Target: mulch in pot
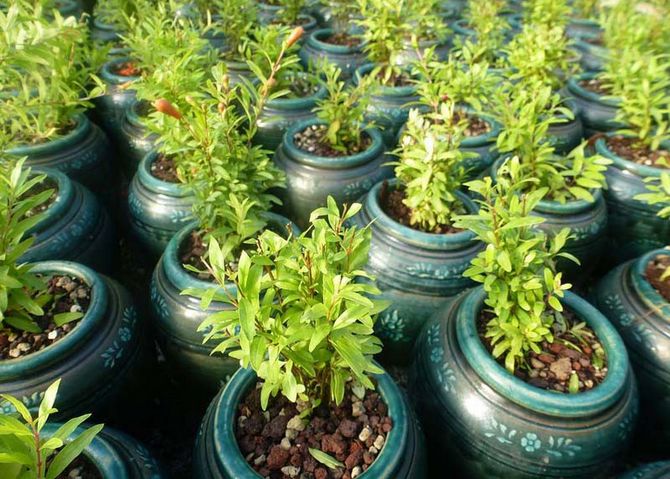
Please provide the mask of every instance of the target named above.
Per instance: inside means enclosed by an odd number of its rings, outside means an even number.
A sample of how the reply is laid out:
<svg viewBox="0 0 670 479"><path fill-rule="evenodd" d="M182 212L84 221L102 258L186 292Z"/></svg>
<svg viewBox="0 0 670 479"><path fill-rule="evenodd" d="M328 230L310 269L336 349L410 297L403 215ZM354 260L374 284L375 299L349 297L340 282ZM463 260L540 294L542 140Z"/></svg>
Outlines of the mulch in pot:
<svg viewBox="0 0 670 479"><path fill-rule="evenodd" d="M592 329L585 325L578 333L581 339L572 333L571 329L579 322L574 313L566 309L563 313L567 326L565 331L560 330L557 320L554 324L553 329L554 342L550 343L544 341L538 345L542 351L538 354L532 351L525 357L526 363L517 362L514 375L533 386L553 392L568 393L572 375L576 373L578 380L578 392L583 392L594 388L604 380L608 372L606 356L603 348ZM480 339L490 353L494 350L489 338L485 337L487 323L493 316L489 311L482 311L478 319L478 330ZM504 367L505 353L496 360Z"/></svg>
<svg viewBox="0 0 670 479"><path fill-rule="evenodd" d="M75 459L62 473L58 475L56 479L103 479L103 478L96 466L84 455L82 454Z"/></svg>
<svg viewBox="0 0 670 479"><path fill-rule="evenodd" d="M670 256L665 255L661 255L654 258L648 262L645 271L645 276L648 282L663 296L666 301L670 302L670 279L666 279L662 280L661 277L666 270L670 267Z"/></svg>
<svg viewBox="0 0 670 479"><path fill-rule="evenodd" d="M301 419L297 407L281 395L271 398L266 411L262 411L260 404L260 388L256 387L238 405L236 420L237 425L235 433L239 446L248 463L263 477L273 479L290 479L304 477L319 479L353 479L368 469L382 449L393 424L386 405L377 392L367 390L361 401L348 386L341 406L321 406L315 409L309 418ZM309 448L320 450L341 462L344 466L330 469L316 460L309 452Z"/></svg>
<svg viewBox="0 0 670 479"><path fill-rule="evenodd" d="M418 231L435 234L451 234L463 231L450 225L441 224L431 230L423 229L419 225L411 223L411 215L412 211L404 202L406 195L404 189L395 188L391 188L386 180L382 185L380 193L380 205L383 211L395 221L403 225Z"/></svg>
<svg viewBox="0 0 670 479"><path fill-rule="evenodd" d="M120 63L114 67L114 73L120 76L133 77L138 76L142 73L140 68L134 62L130 61L126 61L121 63Z"/></svg>
<svg viewBox="0 0 670 479"><path fill-rule="evenodd" d="M599 95L606 96L611 95L610 89L605 86L604 82L597 78L591 79L585 79L580 81L579 85L586 90Z"/></svg>
<svg viewBox="0 0 670 479"><path fill-rule="evenodd" d="M43 307L45 313L43 316L34 318L38 326L42 329L42 333L33 333L10 328L0 331L0 360L18 358L43 349L59 341L70 332L75 329L80 320L76 320L57 327L53 320L55 314L70 312L80 312L85 314L89 306L91 298L91 287L77 277L64 275L55 275L47 279L47 293L54 297Z"/></svg>
<svg viewBox="0 0 670 479"><path fill-rule="evenodd" d="M635 138L620 136L610 136L606 138L607 147L618 156L641 165L663 168L667 168L670 164L670 151L664 150L653 150L641 143Z"/></svg>
<svg viewBox="0 0 670 479"><path fill-rule="evenodd" d="M350 48L359 46L361 42L360 38L350 35L344 32L338 32L323 38L322 41L329 44L350 47Z"/></svg>
<svg viewBox="0 0 670 479"><path fill-rule="evenodd" d="M364 132L361 133L359 144L353 144L347 145L347 152L337 150L331 147L329 142L326 137L328 128L326 125L312 125L294 135L294 142L297 148L317 156L333 158L354 155L362 152L369 148L372 142L371 138Z"/></svg>
<svg viewBox="0 0 670 479"><path fill-rule="evenodd" d="M151 164L150 169L151 175L162 181L170 183L180 183L177 173L176 165L174 159L160 153Z"/></svg>

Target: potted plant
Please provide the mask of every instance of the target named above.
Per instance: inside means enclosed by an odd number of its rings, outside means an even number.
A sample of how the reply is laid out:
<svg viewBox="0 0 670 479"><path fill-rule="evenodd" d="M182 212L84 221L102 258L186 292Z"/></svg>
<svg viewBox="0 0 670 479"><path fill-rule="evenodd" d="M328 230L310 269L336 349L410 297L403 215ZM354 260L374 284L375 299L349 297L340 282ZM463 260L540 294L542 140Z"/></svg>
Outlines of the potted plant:
<svg viewBox="0 0 670 479"><path fill-rule="evenodd" d="M13 414L0 413L0 443L3 447L3 462L0 466L2 477L8 479L17 479L28 477L39 479L55 479L61 477L81 477L107 479L123 477L130 479L141 479L148 474L157 479L163 477L158 465L143 445L119 431L115 431L100 424L88 427L84 425L90 414L73 418L62 424L49 422L49 417L59 411L54 407L60 380L56 380L45 392L35 417L18 398L8 395L2 395L3 399L17 411Z"/></svg>
<svg viewBox="0 0 670 479"><path fill-rule="evenodd" d="M359 224L372 223L370 227L373 233L367 270L377 277L384 299L390 301L390 307L380 315L375 327L377 333L384 343L383 359L390 363L407 364L416 338L424 323L448 299L472 285L471 281L461 276L481 247L471 232L453 228L453 219L457 214L476 211L475 203L459 190L467 175L466 162L471 153L464 152L459 146L467 126L466 121L454 122L455 108L453 103L449 112L442 111L444 122L438 123L412 109L398 148L394 151L395 179L378 183L364 198L362 212L356 217Z"/></svg>
<svg viewBox="0 0 670 479"><path fill-rule="evenodd" d="M121 36L127 32L128 26L128 19L153 6L149 0L132 1L130 0L98 0L95 5L91 27L91 41L100 46L110 46L109 56L115 56L122 55L127 51L122 41Z"/></svg>
<svg viewBox="0 0 670 479"><path fill-rule="evenodd" d="M566 29L566 33L570 38L589 37L593 38L601 34L602 30L599 21L600 15L603 8L598 0L577 0L572 2L572 12L571 17Z"/></svg>
<svg viewBox="0 0 670 479"><path fill-rule="evenodd" d="M195 220L180 230L170 241L155 268L150 287L153 319L160 346L173 367L176 376L195 384L200 391L209 393L218 390L221 381L237 369L236 361L210 355L211 347L202 344L202 336L196 329L208 313L230 308L221 302L213 302L206 311L202 311L199 300L191 292L211 288L213 279L204 271L203 262L208 260L206 245L214 238L221 244L227 260L233 261L246 246L244 242L253 240L264 228L286 233L290 221L268 211L278 201L270 189L282 188L285 180L283 174L273 163L269 152L252 143L258 118L269 98L277 97L277 93L269 93L275 77L280 72L284 55L303 32L299 27L284 42L278 57L272 60L271 76L259 83L255 92L243 85L231 85L225 73L225 66L219 65L212 70L213 78L200 93L191 93L185 100L186 107L181 111L166 101L157 105L169 122L161 144L162 151L167 155L175 155L178 175L193 196L192 213Z"/></svg>
<svg viewBox="0 0 670 479"><path fill-rule="evenodd" d="M403 48L394 59L399 65L410 65L417 61L418 57L424 54L426 49L431 48L439 59L445 59L451 47L449 39L451 32L439 8L440 0L417 0L401 4L401 14L404 19L403 30ZM393 3L386 0L387 5ZM371 0L363 0L364 3Z"/></svg>
<svg viewBox="0 0 670 479"><path fill-rule="evenodd" d="M308 34L317 28L317 20L306 12L308 2L305 0L260 0L257 2L259 10L258 20L263 24L273 23L283 25L292 29L300 26Z"/></svg>
<svg viewBox="0 0 670 479"><path fill-rule="evenodd" d="M509 85L509 90L498 94L499 120L503 126L496 145L502 156L492 167L492 178L498 177L496 171L502 162L514 155L518 156L522 174L531 180L526 186L533 189L547 189L547 193L537 205L534 213L543 216L546 220L540 227L550 234L556 234L566 226L573 231L565 250L578 258L579 265L568 261L560 261L558 267L573 282L582 283L589 273L594 271L604 250L607 230L607 212L601 191L605 184L605 172L610 161L601 155L588 153L584 142L566 155L559 155L548 136L550 126L570 113L560 113L562 108L560 97L552 92L550 87L535 84L535 86Z"/></svg>
<svg viewBox="0 0 670 479"><path fill-rule="evenodd" d="M101 411L122 392L122 387L131 377L129 370L134 366L141 351L141 326L129 295L120 285L82 265L60 261L48 261L34 264L22 263L20 258L29 250L34 238L24 238L25 232L44 220L44 213L39 213L39 209L54 191L48 189L36 194L28 193L44 179L23 168L23 160L13 165L4 164L0 172L0 206L2 210L1 235L2 267L7 274L0 286L3 300L0 304L0 391L18 397L29 408L36 407L48 385L58 376L63 379L61 417L67 417L88 410Z"/></svg>
<svg viewBox="0 0 670 479"><path fill-rule="evenodd" d="M357 204L340 212L332 197L327 206L313 212L311 229L298 237L283 238L272 231L263 232L257 240L257 251L243 252L236 265L231 267L216 242L211 242L208 269L217 279L217 287L202 296L205 302L214 296L231 304L233 309L225 314L212 314L201 327L216 344L215 352L228 354L237 360L242 368L214 400L204 420L195 450L194 477L259 478L272 474L282 478L295 477L304 472L319 477L425 478L426 474L421 435L405 400L394 382L371 358L381 349L379 340L373 336L374 318L386 305L375 297L379 292L369 281L371 277L362 271L370 243L370 229L344 226L361 207ZM262 436L264 447L255 447Z"/></svg>
<svg viewBox="0 0 670 479"><path fill-rule="evenodd" d="M489 177L467 183L470 190L481 197L479 214L457 217L455 226L472 230L485 245L464 275L484 284L455 298L427 323L418 341L408 387L436 457L450 457L454 470L468 478L531 478L547 475L562 477L611 477L618 459L629 444L638 413L637 391L624 344L617 332L599 311L569 290L554 265L569 234L568 229L550 239L536 227L544 220L531 213L548 190L542 188L529 191L528 181L521 178L519 162L513 160L505 164L495 186Z"/></svg>
<svg viewBox="0 0 670 479"><path fill-rule="evenodd" d="M475 52L473 56L475 60L486 62L493 66L501 60L499 54L506 42L510 28L509 19L503 14L507 6L507 0L469 0L468 6L461 19L457 20L451 25L456 36L454 43L456 49L463 49Z"/></svg>
<svg viewBox="0 0 670 479"><path fill-rule="evenodd" d="M3 37L9 48L1 66L3 107L1 113L2 135L7 138L10 146L7 152L18 157L27 157L30 165L58 169L98 193L110 193L113 185L109 144L104 133L83 114L91 105L91 99L104 91L100 84L88 91L96 59L95 51L87 46L86 25L71 17L64 19L57 13L53 20L46 19L40 4L33 6L13 4L3 22ZM30 46L20 49L10 47L18 42L24 42Z"/></svg>
<svg viewBox="0 0 670 479"><path fill-rule="evenodd" d="M286 132L282 142L275 152L275 163L286 173L287 183L286 188L280 195L285 213L301 228L306 227L312 210L325 204L327 197L331 196L340 204L352 202L369 190L379 180L390 176L390 171L382 166L386 160L382 136L378 129L365 125L365 114L369 100L367 93L369 81L364 80L355 86L348 87L339 79L340 71L337 67L325 64L323 73L328 96L318 101L315 109L316 119L303 121L293 125Z"/></svg>
<svg viewBox="0 0 670 479"><path fill-rule="evenodd" d="M593 293L594 302L616 327L623 338L629 351L640 389L641 404L646 412L640 441L649 449L660 452L664 450L670 442L667 426L670 422L670 415L664 400L670 390L670 382L667 378L667 365L666 356L670 346L668 338L668 319L670 315L670 295L668 288L670 253L667 249L656 249L615 268L599 282ZM666 221L670 213L670 175L663 173L659 179L655 178L648 185L648 192L640 194L636 199L660 207L658 215Z"/></svg>
<svg viewBox="0 0 670 479"><path fill-rule="evenodd" d="M610 234L614 249L612 259L619 262L636 257L643 253L670 244L670 231L668 223L655 214L662 208L640 200L637 195L646 191L645 179L659 177L670 164L670 150L668 128L668 116L670 112L670 98L667 94L670 83L667 73L669 63L665 57L652 55L640 58L619 72L620 76L628 80L619 84L614 93L619 100L615 121L625 127L595 140L595 151L613 161L606 173L608 186L605 194L610 214Z"/></svg>

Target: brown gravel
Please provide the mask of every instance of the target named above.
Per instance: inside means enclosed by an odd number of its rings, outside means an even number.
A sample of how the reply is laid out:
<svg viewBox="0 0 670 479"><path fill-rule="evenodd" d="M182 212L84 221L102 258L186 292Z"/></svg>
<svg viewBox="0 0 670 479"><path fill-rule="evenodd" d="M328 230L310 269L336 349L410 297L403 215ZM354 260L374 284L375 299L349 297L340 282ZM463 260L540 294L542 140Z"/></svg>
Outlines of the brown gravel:
<svg viewBox="0 0 670 479"><path fill-rule="evenodd" d="M152 176L162 181L173 183L180 183L177 173L176 166L174 159L160 154L152 163L150 169Z"/></svg>
<svg viewBox="0 0 670 479"><path fill-rule="evenodd" d="M593 93L604 96L611 95L611 91L603 85L603 83L598 78L594 78L589 80L582 80L578 83L581 87Z"/></svg>
<svg viewBox="0 0 670 479"><path fill-rule="evenodd" d="M322 157L339 157L353 155L368 149L372 142L371 138L365 133L361 134L359 145L350 144L346 152L337 151L331 147L326 137L327 129L327 125L313 125L294 135L294 142L297 147L302 150Z"/></svg>
<svg viewBox="0 0 670 479"><path fill-rule="evenodd" d="M606 138L606 142L609 149L619 156L630 161L643 165L661 168L668 168L670 165L670 151L664 150L659 150L653 151L646 146L640 143L634 138L619 136L611 136Z"/></svg>
<svg viewBox="0 0 670 479"><path fill-rule="evenodd" d="M648 282L663 296L665 300L670 302L670 278L661 281L661 277L666 270L670 267L670 256L666 255L661 255L654 258L646 265L645 276Z"/></svg>
<svg viewBox="0 0 670 479"><path fill-rule="evenodd" d="M341 406L318 407L309 418L300 420L296 406L280 395L270 400L267 411L263 412L260 407L260 389L255 387L238 406L236 436L239 445L249 464L263 477L273 479L295 479L305 477L323 479L351 479L366 471L379 454L393 425L386 405L375 391L366 391L364 398L360 401L348 388ZM330 469L317 461L309 452L308 448L319 449L342 463L344 467Z"/></svg>

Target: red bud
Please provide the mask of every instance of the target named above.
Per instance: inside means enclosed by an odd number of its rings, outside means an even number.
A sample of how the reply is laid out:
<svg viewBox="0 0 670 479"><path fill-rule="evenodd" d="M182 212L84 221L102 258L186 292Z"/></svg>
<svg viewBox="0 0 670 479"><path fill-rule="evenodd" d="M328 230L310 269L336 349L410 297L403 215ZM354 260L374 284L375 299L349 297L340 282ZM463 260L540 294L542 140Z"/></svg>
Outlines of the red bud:
<svg viewBox="0 0 670 479"><path fill-rule="evenodd" d="M157 111L171 116L176 119L181 119L182 115L175 106L171 104L168 100L164 99L158 99L153 104Z"/></svg>
<svg viewBox="0 0 670 479"><path fill-rule="evenodd" d="M289 36L286 41L287 47L291 47L293 45L301 38L304 33L304 29L302 26L298 26L293 30Z"/></svg>

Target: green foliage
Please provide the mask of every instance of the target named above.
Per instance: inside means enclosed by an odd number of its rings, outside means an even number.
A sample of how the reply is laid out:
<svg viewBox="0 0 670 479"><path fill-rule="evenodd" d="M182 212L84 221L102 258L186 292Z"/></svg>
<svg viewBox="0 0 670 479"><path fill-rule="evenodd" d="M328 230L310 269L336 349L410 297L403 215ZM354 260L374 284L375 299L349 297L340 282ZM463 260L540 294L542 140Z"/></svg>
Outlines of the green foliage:
<svg viewBox="0 0 670 479"><path fill-rule="evenodd" d="M3 104L0 110L0 122L3 137L8 138L11 146L27 143L41 143L68 132L74 125L74 116L91 106L90 99L103 93L104 87L93 74L103 59L105 51L91 48L88 41L88 28L84 21L79 22L73 17L64 19L57 11L53 11L53 18L48 17L38 2L34 4L20 0L13 0L5 12L0 12L0 95ZM89 92L90 81L96 81L98 85Z"/></svg>
<svg viewBox="0 0 670 479"><path fill-rule="evenodd" d="M405 198L403 202L410 210L410 224L415 225L424 231L432 232L444 225L451 225L454 214L464 211L463 207L456 194L466 176L466 171L463 165L464 159L476 155L466 153L459 149L465 127L464 122L455 125L452 120L448 129L421 116L418 110L412 109L400 144L394 153L398 159L394 162L395 174L405 191ZM442 114L446 117L453 116L455 105L444 104Z"/></svg>
<svg viewBox="0 0 670 479"><path fill-rule="evenodd" d="M206 2L212 4L213 10L217 15L213 19L213 31L222 33L225 39L226 53L229 56L235 56L239 55L239 50L251 33L256 23L258 15L258 8L256 0L216 0Z"/></svg>
<svg viewBox="0 0 670 479"><path fill-rule="evenodd" d="M34 238L24 238L27 231L43 219L43 214L33 214L34 209L46 202L54 190L47 190L33 195L31 190L44 181L46 175L33 175L29 168L23 168L24 159L12 164L5 161L0 169L0 329L10 326L18 329L36 332L42 331L35 322L34 317L44 315L43 307L49 298L46 294L46 286L42 280L31 272L31 266L20 262L20 258L27 250L33 242Z"/></svg>
<svg viewBox="0 0 670 479"><path fill-rule="evenodd" d="M17 415L0 414L0 476L4 479L56 479L88 446L103 428L102 424L93 426L80 433L76 431L91 415L88 414L71 419L62 425L52 434L46 437L41 432L47 423L50 415L57 412L54 406L60 382L60 378L49 386L45 392L36 417L15 397L8 395L0 395L0 397L12 405L17 411Z"/></svg>
<svg viewBox="0 0 670 479"><path fill-rule="evenodd" d="M506 0L469 0L467 9L464 13L464 17L467 21L466 27L474 31L474 38L467 38L464 42L462 38L456 38L456 48L461 49L466 49L471 52L476 52L475 59L491 63L495 61L498 53L504 45L506 33L510 26L506 17L502 14L507 5Z"/></svg>
<svg viewBox="0 0 670 479"><path fill-rule="evenodd" d="M470 191L481 197L479 214L456 217L455 226L472 230L487 247L472 260L471 267L463 274L484 285L486 293L485 305L489 308L493 316L487 323L485 336L489 338L494 348L492 353L495 358L505 355L505 367L512 372L518 364L523 362L529 351L540 352L539 344L545 340L553 342L552 325L563 309L560 300L571 285L562 283L561 273L556 273L555 260L559 255L573 259L569 254L560 252L569 236L569 230L565 229L549 240L536 226L543 222L543 218L530 214L547 192L546 188L528 187L532 180L523 178L518 158L512 158L501 167L495 185L490 177L468 183Z"/></svg>
<svg viewBox="0 0 670 479"><path fill-rule="evenodd" d="M412 39L412 43L423 40L444 41L450 32L443 17L439 14L442 2L439 0L412 0L404 3L405 15L406 20L405 27L408 31L405 33L406 37Z"/></svg>
<svg viewBox="0 0 670 479"><path fill-rule="evenodd" d="M356 24L361 27L363 31L360 35L363 45L363 49L370 61L378 65L383 79L382 83L387 83L394 72L397 72L396 57L404 48L403 41L407 28L403 1L391 0L357 0L362 19L356 20Z"/></svg>
<svg viewBox="0 0 670 479"><path fill-rule="evenodd" d="M199 329L206 332L206 340L219 342L213 352L226 353L239 360L242 367L251 367L262 381L261 404L265 410L270 397L281 393L291 401L308 401L311 408L327 402L341 403L347 383L352 376L356 384L369 388L375 387L368 375L381 372L371 358L381 350L381 343L373 334L374 319L386 306L385 302L371 298L380 293L369 281L373 279L362 269L367 261L370 238L370 230L344 226L360 209L359 203L340 212L333 198L329 197L328 206L314 211L311 218L312 227L300 236L287 238L267 229L257 239L257 251L248 255L243 251L236 270L229 267L216 241L210 242L210 269L219 284L219 288L203 294L205 308L213 297L233 304L234 310L214 313L203 322ZM229 296L227 280L235 284L236 292Z"/></svg>
<svg viewBox="0 0 670 479"><path fill-rule="evenodd" d="M645 180L647 184L646 187L649 192L636 195L635 199L639 201L643 201L651 205L663 205L663 208L656 214L663 218L670 218L670 173L663 172L660 176L660 178L650 177Z"/></svg>
<svg viewBox="0 0 670 479"><path fill-rule="evenodd" d="M608 55L608 61L616 61L621 52L629 50L642 54L661 54L666 53L670 39L670 26L666 20L669 13L668 6L646 4L646 8L635 0L620 0L614 5L602 11L600 17L600 23L603 29L602 40L603 45L611 52L618 52L614 55Z"/></svg>
<svg viewBox="0 0 670 479"><path fill-rule="evenodd" d="M94 17L99 21L106 25L110 25L121 31L125 31L130 27L129 22L132 17L151 17L151 14L156 6L152 0L97 0L94 9Z"/></svg>
<svg viewBox="0 0 670 479"><path fill-rule="evenodd" d="M306 4L306 0L276 0L276 2L281 8L278 13L279 20L290 27L294 27L298 25L299 16L302 14Z"/></svg>
<svg viewBox="0 0 670 479"><path fill-rule="evenodd" d="M362 78L356 86L347 86L345 82L340 80L341 70L335 66L326 62L321 69L328 95L326 98L319 100L314 110L318 118L327 124L327 133L326 138L331 148L344 153L351 151L351 146L360 146L362 138L361 128L365 121L365 115L370 99L366 92L368 88L368 78Z"/></svg>
<svg viewBox="0 0 670 479"><path fill-rule="evenodd" d="M569 20L571 11L571 7L567 0L524 0L523 7L523 15L524 23L539 26L544 26L551 30L555 28L563 31Z"/></svg>
<svg viewBox="0 0 670 479"><path fill-rule="evenodd" d="M600 0L572 0L572 12L575 17L582 19L590 19L597 20L599 14L602 9Z"/></svg>

